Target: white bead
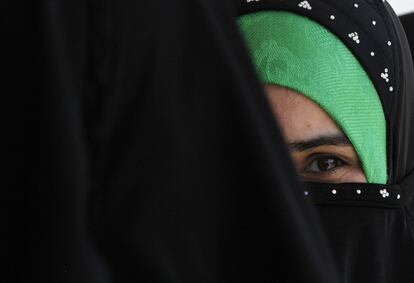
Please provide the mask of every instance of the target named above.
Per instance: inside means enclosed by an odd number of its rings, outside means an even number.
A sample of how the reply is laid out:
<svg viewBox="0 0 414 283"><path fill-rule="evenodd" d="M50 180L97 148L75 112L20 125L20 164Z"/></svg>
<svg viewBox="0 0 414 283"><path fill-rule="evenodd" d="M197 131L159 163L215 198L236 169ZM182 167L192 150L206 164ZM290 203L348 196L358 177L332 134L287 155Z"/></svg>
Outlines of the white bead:
<svg viewBox="0 0 414 283"><path fill-rule="evenodd" d="M391 85L389 88L390 93L391 91L392 93L394 89Z"/></svg>
<svg viewBox="0 0 414 283"><path fill-rule="evenodd" d="M332 195L333 193L334 195L338 193L337 192L334 188L332 191Z"/></svg>
<svg viewBox="0 0 414 283"><path fill-rule="evenodd" d="M361 190L358 189L356 192L357 194L361 194Z"/></svg>
<svg viewBox="0 0 414 283"><path fill-rule="evenodd" d="M372 23L374 26L377 24L375 20L373 20Z"/></svg>
<svg viewBox="0 0 414 283"><path fill-rule="evenodd" d="M309 192L308 191L304 191L304 195L307 196L309 195Z"/></svg>
<svg viewBox="0 0 414 283"><path fill-rule="evenodd" d="M387 44L389 46L393 45L392 44L391 41L388 41Z"/></svg>
<svg viewBox="0 0 414 283"><path fill-rule="evenodd" d="M354 5L355 8L358 8L359 6L356 2Z"/></svg>
<svg viewBox="0 0 414 283"><path fill-rule="evenodd" d="M371 52L370 54L371 56L375 56L375 52Z"/></svg>
<svg viewBox="0 0 414 283"><path fill-rule="evenodd" d="M399 193L397 196L397 199L400 199L401 197Z"/></svg>
<svg viewBox="0 0 414 283"><path fill-rule="evenodd" d="M335 16L333 15L331 15L330 18L331 20L335 20Z"/></svg>

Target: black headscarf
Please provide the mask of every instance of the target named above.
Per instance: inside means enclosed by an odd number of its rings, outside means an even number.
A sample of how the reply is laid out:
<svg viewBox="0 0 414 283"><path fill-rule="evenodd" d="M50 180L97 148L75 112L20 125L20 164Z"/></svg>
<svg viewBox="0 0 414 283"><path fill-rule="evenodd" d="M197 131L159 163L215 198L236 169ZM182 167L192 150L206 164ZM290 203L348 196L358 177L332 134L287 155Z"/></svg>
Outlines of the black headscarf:
<svg viewBox="0 0 414 283"><path fill-rule="evenodd" d="M37 61L35 72L37 94L28 96L30 111L26 112L27 135L25 153L28 159L22 172L26 176L25 185L29 188L30 226L29 280L40 282L246 282L338 282L334 263L313 208L305 200L293 167L235 23L235 4L221 0L156 1L108 0L40 0L35 3L36 17L34 51Z"/></svg>
<svg viewBox="0 0 414 283"><path fill-rule="evenodd" d="M279 10L290 11L311 18L327 28L342 40L354 54L368 73L379 94L383 107L387 123L387 141L388 185L384 186L376 184L306 184L304 193L316 205L322 219L339 267L345 282L414 282L414 203L414 78L413 65L409 47L404 31L398 18L385 0L329 0L323 1L319 0L299 1L260 0L256 1L240 1L240 15L267 10ZM385 80L381 75L387 67L390 76L389 80ZM358 32L359 42L354 41L350 34Z"/></svg>
<svg viewBox="0 0 414 283"><path fill-rule="evenodd" d="M409 42L411 50L411 54L414 54L414 13L409 13L411 14L407 14L400 16L400 19L402 23L407 36L407 38Z"/></svg>

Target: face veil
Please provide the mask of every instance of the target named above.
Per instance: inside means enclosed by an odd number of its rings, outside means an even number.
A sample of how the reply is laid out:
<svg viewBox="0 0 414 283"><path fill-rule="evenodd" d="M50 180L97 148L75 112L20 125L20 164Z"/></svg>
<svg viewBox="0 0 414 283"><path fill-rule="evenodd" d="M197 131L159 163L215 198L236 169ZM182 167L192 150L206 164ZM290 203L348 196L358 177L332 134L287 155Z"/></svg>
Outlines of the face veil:
<svg viewBox="0 0 414 283"><path fill-rule="evenodd" d="M413 205L414 173L414 77L412 59L406 37L397 16L386 1L337 1L333 0L323 1L270 1L243 1L240 6L239 19L254 14L273 11L292 13L316 22L338 37L348 48L357 59L367 73L375 88L383 109L386 125L387 181L385 185L372 182L365 184L326 184L306 183L304 194L317 208L329 237L339 268L347 282L413 282L414 274L410 267L414 261L414 210Z"/></svg>

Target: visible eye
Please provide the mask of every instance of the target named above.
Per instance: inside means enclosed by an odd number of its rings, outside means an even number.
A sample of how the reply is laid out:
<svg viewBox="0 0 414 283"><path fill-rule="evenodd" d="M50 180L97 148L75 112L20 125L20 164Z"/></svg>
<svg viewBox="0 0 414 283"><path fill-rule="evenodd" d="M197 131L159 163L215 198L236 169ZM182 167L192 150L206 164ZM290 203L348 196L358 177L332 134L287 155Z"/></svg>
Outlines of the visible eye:
<svg viewBox="0 0 414 283"><path fill-rule="evenodd" d="M336 169L345 165L346 164L344 161L337 157L333 156L327 156L323 157L320 157L313 160L305 169L305 171L312 173L319 173L328 172Z"/></svg>

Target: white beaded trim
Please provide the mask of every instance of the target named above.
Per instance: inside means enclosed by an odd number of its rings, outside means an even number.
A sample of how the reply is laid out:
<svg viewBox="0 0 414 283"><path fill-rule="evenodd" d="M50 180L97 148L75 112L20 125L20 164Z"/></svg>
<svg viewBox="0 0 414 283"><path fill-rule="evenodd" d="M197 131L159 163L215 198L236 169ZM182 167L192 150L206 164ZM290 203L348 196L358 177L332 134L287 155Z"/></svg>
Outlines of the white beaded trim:
<svg viewBox="0 0 414 283"><path fill-rule="evenodd" d="M390 193L388 192L386 188L383 189L379 191L379 192L383 199L391 197L390 196ZM363 193L364 192L360 189L355 189L355 193L358 195L362 195ZM332 195L337 195L338 193L339 192L335 189L332 189L331 192ZM304 190L304 196L309 196L310 194L311 193L307 190ZM397 194L396 197L397 200L400 200L401 198L401 194Z"/></svg>
<svg viewBox="0 0 414 283"><path fill-rule="evenodd" d="M387 190L385 189L381 190L380 189L380 193L384 199L385 198L386 198L390 196Z"/></svg>
<svg viewBox="0 0 414 283"><path fill-rule="evenodd" d="M349 33L348 36L350 39L351 37L353 41L354 40L358 45L360 42L358 32L351 32L353 33Z"/></svg>
<svg viewBox="0 0 414 283"><path fill-rule="evenodd" d="M312 8L309 2L307 1L303 1L299 3L298 6L298 7L303 8L308 10L312 10Z"/></svg>
<svg viewBox="0 0 414 283"><path fill-rule="evenodd" d="M389 75L388 71L389 72L388 68L385 68L383 73L381 73L381 78L383 78L388 84L389 80Z"/></svg>

